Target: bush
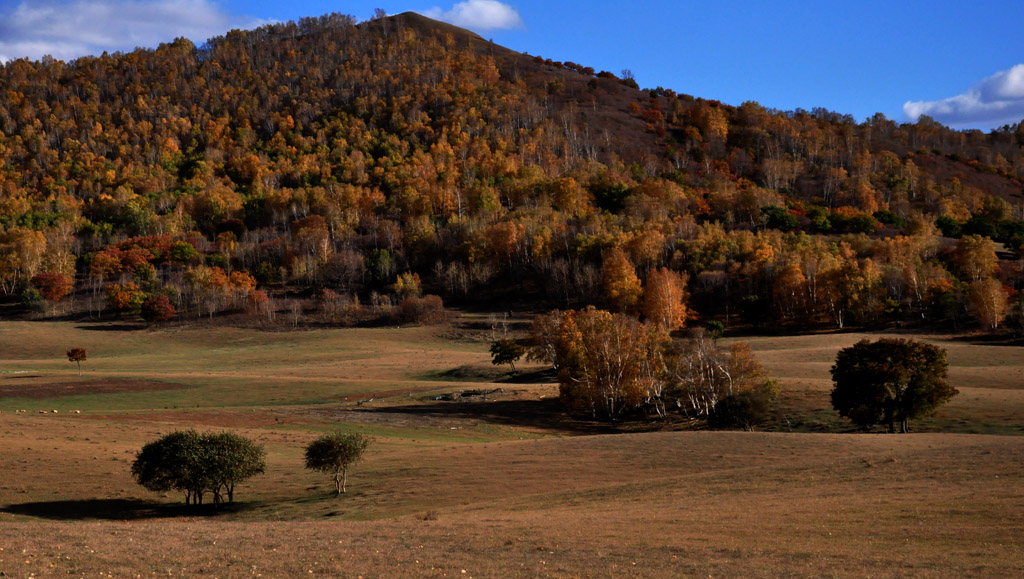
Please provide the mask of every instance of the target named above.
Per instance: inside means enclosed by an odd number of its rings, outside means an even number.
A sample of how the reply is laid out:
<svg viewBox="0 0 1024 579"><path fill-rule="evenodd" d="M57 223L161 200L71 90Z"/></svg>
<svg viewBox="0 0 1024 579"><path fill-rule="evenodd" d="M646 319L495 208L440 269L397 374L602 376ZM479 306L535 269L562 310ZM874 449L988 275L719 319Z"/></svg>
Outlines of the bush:
<svg viewBox="0 0 1024 579"><path fill-rule="evenodd" d="M764 423L768 419L769 403L768 397L759 391L743 391L723 398L716 404L713 411L708 417L708 423L710 427L723 429L738 428L749 430Z"/></svg>
<svg viewBox="0 0 1024 579"><path fill-rule="evenodd" d="M141 317L148 322L155 323L171 319L178 314L167 295L159 294L151 297L142 303L141 308Z"/></svg>
<svg viewBox="0 0 1024 579"><path fill-rule="evenodd" d="M857 212L848 213L840 211L836 211L831 214L830 219L834 232L853 233L862 233L869 234L875 232L880 224L873 216Z"/></svg>
<svg viewBox="0 0 1024 579"><path fill-rule="evenodd" d="M906 221L899 215L889 210L879 210L874 213L873 216L876 220L884 224L899 228L905 227Z"/></svg>
<svg viewBox="0 0 1024 579"><path fill-rule="evenodd" d="M403 300L397 309L395 315L400 322L410 324L427 324L436 322L444 318L445 312L442 300L439 296L430 294L423 297L410 296Z"/></svg>
<svg viewBox="0 0 1024 579"><path fill-rule="evenodd" d="M45 301L43 296L38 290L33 287L27 287L21 292L20 301L22 306L33 312L43 312Z"/></svg>

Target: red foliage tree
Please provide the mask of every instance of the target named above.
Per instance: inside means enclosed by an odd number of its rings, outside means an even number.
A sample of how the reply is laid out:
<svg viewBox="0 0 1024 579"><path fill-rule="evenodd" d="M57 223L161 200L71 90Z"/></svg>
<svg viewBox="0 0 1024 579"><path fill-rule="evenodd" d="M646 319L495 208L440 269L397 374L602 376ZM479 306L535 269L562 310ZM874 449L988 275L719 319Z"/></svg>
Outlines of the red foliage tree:
<svg viewBox="0 0 1024 579"><path fill-rule="evenodd" d="M72 276L65 274L54 272L43 272L34 276L31 280L32 284L46 300L57 302L69 294L70 294L74 286L74 280Z"/></svg>
<svg viewBox="0 0 1024 579"><path fill-rule="evenodd" d="M174 318L177 314L176 310L169 300L168 296L162 294L151 297L142 303L141 310L141 316L148 322L155 323L168 320Z"/></svg>

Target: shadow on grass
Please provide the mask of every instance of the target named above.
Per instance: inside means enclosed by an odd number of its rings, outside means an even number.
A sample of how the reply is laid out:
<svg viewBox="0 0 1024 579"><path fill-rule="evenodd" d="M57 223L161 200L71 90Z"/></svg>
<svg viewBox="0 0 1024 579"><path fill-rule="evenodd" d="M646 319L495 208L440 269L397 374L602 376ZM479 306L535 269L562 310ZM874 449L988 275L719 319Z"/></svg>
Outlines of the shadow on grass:
<svg viewBox="0 0 1024 579"><path fill-rule="evenodd" d="M520 372L513 374L507 366L464 365L443 371L426 373L421 378L427 380L461 382L514 384L534 384L553 383L557 382L557 374L550 368L541 370Z"/></svg>
<svg viewBox="0 0 1024 579"><path fill-rule="evenodd" d="M1019 336L1000 334L978 334L976 335L966 335L954 337L949 341L963 343L971 345L1004 346L1008 346L1017 347L1024 346L1024 336Z"/></svg>
<svg viewBox="0 0 1024 579"><path fill-rule="evenodd" d="M148 328L147 324L135 323L118 323L112 322L110 323L105 323L83 324L77 325L75 329L90 331L105 331L118 332L144 330Z"/></svg>
<svg viewBox="0 0 1024 579"><path fill-rule="evenodd" d="M508 376L498 381L499 383L516 384L540 384L557 382L557 374L552 368L546 368L548 369L526 372L519 372Z"/></svg>
<svg viewBox="0 0 1024 579"><path fill-rule="evenodd" d="M206 516L212 516L238 512L250 509L252 505L245 503L232 503L223 505L215 509L213 505L196 505L174 504L135 499L92 499L86 500L47 501L12 504L0 508L0 512L60 521L103 520L133 520L163 518Z"/></svg>
<svg viewBox="0 0 1024 579"><path fill-rule="evenodd" d="M577 434L601 434L622 432L630 429L630 423L605 423L579 419L565 412L564 405L556 398L540 400L531 400L452 402L418 404L358 409L351 412L399 414L433 418L453 418L477 420L488 423L563 432Z"/></svg>

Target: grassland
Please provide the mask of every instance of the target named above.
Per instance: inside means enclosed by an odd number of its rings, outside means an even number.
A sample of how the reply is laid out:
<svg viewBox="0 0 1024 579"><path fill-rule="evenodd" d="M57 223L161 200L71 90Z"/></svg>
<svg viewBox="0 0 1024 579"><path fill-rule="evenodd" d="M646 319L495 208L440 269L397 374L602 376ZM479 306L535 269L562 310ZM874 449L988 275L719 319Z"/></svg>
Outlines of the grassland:
<svg viewBox="0 0 1024 579"><path fill-rule="evenodd" d="M269 332L223 327L146 330L99 324L2 322L0 330L0 572L10 576L206 576L229 577L363 576L556 577L593 576L1014 576L1024 567L1024 436L1024 349L976 342L956 336L924 336L948 349L959 396L934 417L912 423L912 435L855 434L828 410L829 368L837 350L861 338L860 333L750 339L756 355L782 384L785 398L768 433L690 431L679 421L662 431L642 432L633 424L611 428L564 416L553 401L556 388L528 366L523 379L512 380L490 367L482 332L467 330L481 321L463 317L454 326ZM268 470L238 490L238 504L214 516L180 506L180 496L149 493L131 481L127 468L142 443L184 426L241 432L267 445ZM302 470L302 446L319 433L332 428L359 430L375 436L370 452L351 477L349 493L337 498L328 479ZM88 348L81 376L62 354L72 345ZM434 400L468 388L488 394L457 403Z"/></svg>

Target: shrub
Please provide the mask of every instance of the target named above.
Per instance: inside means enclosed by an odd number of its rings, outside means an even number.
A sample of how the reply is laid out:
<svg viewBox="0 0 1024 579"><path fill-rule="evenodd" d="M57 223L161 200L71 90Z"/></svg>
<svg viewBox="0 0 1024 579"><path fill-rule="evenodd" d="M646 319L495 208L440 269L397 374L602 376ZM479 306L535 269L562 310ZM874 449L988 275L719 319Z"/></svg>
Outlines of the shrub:
<svg viewBox="0 0 1024 579"><path fill-rule="evenodd" d="M74 283L74 279L70 276L65 274L53 272L42 272L32 277L31 282L34 287L38 290L42 297L50 301L59 301L73 291Z"/></svg>
<svg viewBox="0 0 1024 579"><path fill-rule="evenodd" d="M445 313L442 300L439 296L430 294L423 297L410 296L403 300L399 306L396 313L397 319L403 323L414 324L427 324L436 322L440 320L444 317Z"/></svg>
<svg viewBox="0 0 1024 579"><path fill-rule="evenodd" d="M743 391L726 396L719 401L707 418L710 427L723 429L738 428L749 430L764 423L768 416L769 398L760 391L755 390L751 391Z"/></svg>
<svg viewBox="0 0 1024 579"><path fill-rule="evenodd" d="M144 320L153 323L159 322L171 319L178 314L167 295L160 294L151 297L142 303L141 308L141 315Z"/></svg>
<svg viewBox="0 0 1024 579"><path fill-rule="evenodd" d="M43 311L45 302L43 295L38 290L33 287L27 287L21 292L20 301L22 306L33 312L39 312Z"/></svg>

